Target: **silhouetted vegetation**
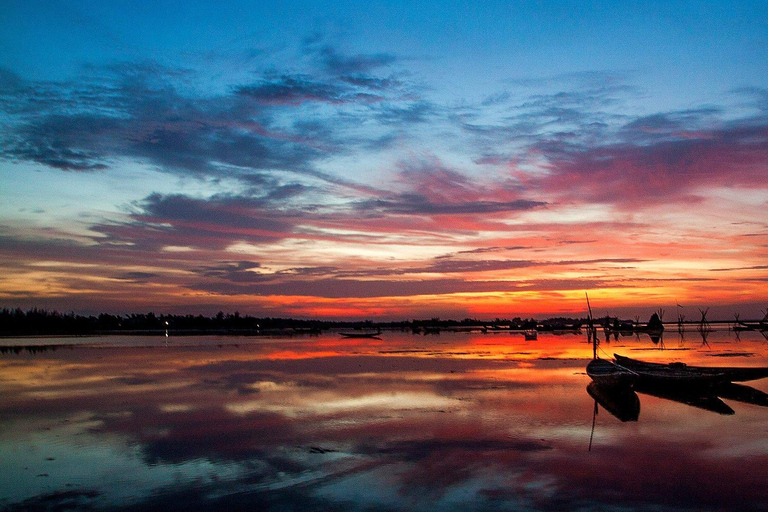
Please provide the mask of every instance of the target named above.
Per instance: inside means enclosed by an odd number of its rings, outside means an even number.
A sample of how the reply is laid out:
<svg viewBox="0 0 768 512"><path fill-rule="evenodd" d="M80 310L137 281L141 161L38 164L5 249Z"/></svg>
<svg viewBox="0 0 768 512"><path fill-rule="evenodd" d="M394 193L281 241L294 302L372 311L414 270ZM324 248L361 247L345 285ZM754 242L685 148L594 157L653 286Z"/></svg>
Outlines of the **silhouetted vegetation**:
<svg viewBox="0 0 768 512"><path fill-rule="evenodd" d="M168 332L176 335L206 333L241 334L266 334L289 331L307 333L315 333L330 329L369 329L412 330L416 332L433 332L440 329L467 329L479 327L501 329L528 329L551 330L565 328L577 328L583 323L583 319L559 318L539 322L534 318L526 319L521 318L485 320L466 318L462 320L444 320L436 318L390 322L309 320L301 319L243 316L239 312L227 313L220 311L212 317L200 315L170 315L147 313L116 315L103 313L96 316L87 316L35 308L27 310L5 308L0 311L0 336L38 336L67 335L76 336L100 334L154 334Z"/></svg>
<svg viewBox="0 0 768 512"><path fill-rule="evenodd" d="M538 320L534 318L522 318L485 320L474 318L459 320L432 318L388 322L313 320L286 318L256 317L220 311L211 317L200 315L172 315L149 313L118 315L104 313L90 316L33 308L28 310L4 308L0 310L0 336L81 336L101 334L161 334L167 331L172 335L219 334L246 335L299 333L306 334L316 334L324 330L341 329L373 329L410 331L423 334L437 334L442 330L466 330L481 329L485 331L514 330L561 331L578 330L589 321L585 318L573 318L561 317ZM652 323L661 329L661 318L654 313L649 324L607 316L594 321L608 330L619 331L646 332ZM751 323L739 322L739 327L763 329L768 326L765 320Z"/></svg>

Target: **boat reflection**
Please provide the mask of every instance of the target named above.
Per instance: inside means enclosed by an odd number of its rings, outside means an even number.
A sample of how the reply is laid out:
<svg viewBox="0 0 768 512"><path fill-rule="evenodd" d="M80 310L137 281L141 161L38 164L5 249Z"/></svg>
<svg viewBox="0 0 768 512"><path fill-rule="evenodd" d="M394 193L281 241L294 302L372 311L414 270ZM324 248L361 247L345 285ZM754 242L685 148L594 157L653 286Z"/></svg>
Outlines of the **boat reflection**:
<svg viewBox="0 0 768 512"><path fill-rule="evenodd" d="M724 415L733 415L735 412L717 396L717 389L704 387L700 388L688 386L681 387L647 384L641 384L636 387L636 391L639 393L675 402Z"/></svg>
<svg viewBox="0 0 768 512"><path fill-rule="evenodd" d="M768 395L764 392L746 385L730 383L725 383L708 386L678 386L653 383L639 382L633 385L600 383L592 381L587 387L588 394L605 410L622 422L633 421L638 421L640 412L640 401L638 394L646 395L682 404L723 415L734 415L735 411L722 400L724 399L768 408Z"/></svg>
<svg viewBox="0 0 768 512"><path fill-rule="evenodd" d="M679 396L654 397L641 387L607 388L587 384L584 369L591 351L580 336L539 333L537 343L521 337L444 332L439 336L415 336L408 332L385 332L383 340L343 338L335 331L314 337L178 337L166 346L164 337L23 340L24 347L0 354L0 510L381 510L616 510L617 503L632 504L634 510L766 510L768 469L767 410L737 403L768 405L768 378L754 384L759 390L735 384L719 386L713 396L737 412L729 417L667 401ZM683 356L693 365L705 365L716 354L739 366L768 358L768 347L758 333L744 332L742 342L732 343L727 332L714 332L713 351L687 351ZM616 351L658 359L648 342L632 336L614 345ZM596 443L589 455L585 452L592 407L610 411L597 419ZM37 343L78 345L70 349L25 349Z"/></svg>
<svg viewBox="0 0 768 512"><path fill-rule="evenodd" d="M601 406L612 415L623 422L632 421L637 421L640 413L640 400L633 388L629 386L621 385L608 385L591 382L587 387L588 394Z"/></svg>

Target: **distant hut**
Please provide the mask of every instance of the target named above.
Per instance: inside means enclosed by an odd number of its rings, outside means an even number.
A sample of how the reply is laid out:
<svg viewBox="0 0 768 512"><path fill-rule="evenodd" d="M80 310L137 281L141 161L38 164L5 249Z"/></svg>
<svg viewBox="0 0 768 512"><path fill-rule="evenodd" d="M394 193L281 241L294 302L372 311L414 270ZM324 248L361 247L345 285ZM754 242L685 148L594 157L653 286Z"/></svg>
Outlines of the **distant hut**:
<svg viewBox="0 0 768 512"><path fill-rule="evenodd" d="M650 318L647 325L647 329L650 331L663 331L664 327L662 321L658 313L653 313Z"/></svg>

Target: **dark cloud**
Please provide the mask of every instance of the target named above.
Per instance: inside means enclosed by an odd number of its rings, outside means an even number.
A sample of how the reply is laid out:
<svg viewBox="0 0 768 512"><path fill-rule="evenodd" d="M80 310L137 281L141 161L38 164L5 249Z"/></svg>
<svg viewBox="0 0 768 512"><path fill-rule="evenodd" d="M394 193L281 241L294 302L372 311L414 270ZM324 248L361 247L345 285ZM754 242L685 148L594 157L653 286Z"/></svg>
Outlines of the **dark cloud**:
<svg viewBox="0 0 768 512"><path fill-rule="evenodd" d="M405 215L473 215L525 211L545 206L545 202L521 198L513 187L507 187L505 183L499 184L494 183L484 184L478 180L445 166L436 157L414 159L400 163L397 181L408 192L383 194L373 198L359 201L353 205L357 210L376 215L392 214Z"/></svg>
<svg viewBox="0 0 768 512"><path fill-rule="evenodd" d="M461 254L482 254L496 252L502 252L520 250L528 249L532 249L532 246L506 246L504 247L493 246L489 247L483 247L474 249L459 251L453 254L448 254L439 256L435 258L436 260L441 259L450 258L454 257L454 254L458 255Z"/></svg>
<svg viewBox="0 0 768 512"><path fill-rule="evenodd" d="M106 223L92 226L91 230L103 234L95 240L102 244L122 244L129 243L132 250L157 250L165 246L175 246L222 249L237 241L248 241L253 243L278 241L290 235L295 227L297 213L274 207L275 203L268 197L219 195L204 199L177 194L173 195L153 194L135 203L129 220L121 223Z"/></svg>
<svg viewBox="0 0 768 512"><path fill-rule="evenodd" d="M621 136L637 144L647 141L659 141L665 139L672 139L691 138L691 132L708 129L713 123L715 116L722 113L722 109L712 107L699 109L655 114L638 118L627 123L621 128Z"/></svg>
<svg viewBox="0 0 768 512"><path fill-rule="evenodd" d="M268 130L269 118L261 116L257 108L237 100L236 94L204 99L184 94L177 71L154 65L124 65L96 71L80 80L88 83L42 84L46 101L40 101L37 84L31 82L24 88L4 93L4 97L13 96L16 102L24 102L37 107L30 114L17 118L11 129L5 131L2 156L8 159L30 161L64 170L99 170L109 168L117 158L132 158L159 166L163 170L196 174L221 174L220 164L257 169L283 168L300 171L323 153L299 137L278 136Z"/></svg>
<svg viewBox="0 0 768 512"><path fill-rule="evenodd" d="M528 155L532 155L538 167L542 148L551 145L574 145L578 147L599 145L615 138L615 127L617 123L626 122L626 117L621 108L627 95L637 94L637 90L626 84L626 77L621 74L587 72L542 79L510 81L514 88L485 98L476 105L451 110L450 118L470 138L468 142L477 154L476 162L480 164L526 163ZM548 92L524 95L530 85Z"/></svg>
<svg viewBox="0 0 768 512"><path fill-rule="evenodd" d="M606 284L603 279L590 278L566 280L527 280L503 281L473 280L466 277L470 274L484 272L497 272L538 267L564 266L599 267L604 264L612 265L642 262L646 260L627 258L613 258L561 261L504 260L470 260L450 259L444 256L436 258L428 264L396 267L350 268L328 266L294 268L273 272L263 268L263 272L254 272L260 265L248 261L230 262L196 268L194 272L204 278L212 278L189 283L189 288L226 295L241 295L245 294L313 296L330 298L402 296L433 294L533 290L565 290L597 288ZM424 274L439 274L463 277L448 277L425 279L419 276Z"/></svg>
<svg viewBox="0 0 768 512"><path fill-rule="evenodd" d="M468 281L461 279L443 279L398 281L377 279L355 279L321 278L312 280L308 279L241 284L229 282L202 282L190 285L191 289L227 295L288 295L333 298L365 298L395 296L406 296L471 292L480 292L518 289L514 283L504 283L480 281Z"/></svg>
<svg viewBox="0 0 768 512"><path fill-rule="evenodd" d="M346 55L339 53L333 46L323 46L318 52L325 69L330 73L342 76L358 75L362 73L368 73L378 68L385 67L394 64L398 59L395 55L385 53L369 54Z"/></svg>
<svg viewBox="0 0 768 512"><path fill-rule="evenodd" d="M508 101L511 97L510 91L503 91L498 93L489 95L484 98L481 103L482 106L492 106L502 104Z"/></svg>
<svg viewBox="0 0 768 512"><path fill-rule="evenodd" d="M235 93L246 96L260 103L271 105L297 105L307 102L321 102L336 103L381 101L381 97L357 91L353 88L343 87L337 84L317 82L306 76L281 76L274 80L267 81L254 85L238 87Z"/></svg>
<svg viewBox="0 0 768 512"><path fill-rule="evenodd" d="M387 199L374 199L357 202L356 207L359 211L409 215L455 215L478 214L525 211L545 206L546 202L520 199L502 202L494 201L468 201L451 203L443 202L434 202L425 197L418 194L403 194Z"/></svg>
<svg viewBox="0 0 768 512"><path fill-rule="evenodd" d="M739 271L737 270L768 270L768 265L754 265L756 266L741 267L723 268L719 268L709 269L710 272Z"/></svg>
<svg viewBox="0 0 768 512"><path fill-rule="evenodd" d="M385 104L380 107L377 112L377 118L384 124L400 127L423 123L439 115L440 109L435 105L429 102L422 100L401 104L397 103L391 104Z"/></svg>
<svg viewBox="0 0 768 512"><path fill-rule="evenodd" d="M366 74L369 70L396 62L394 57L383 55L343 55L329 46L313 56L324 68L353 73L341 77L313 74L266 72L252 82L234 86L230 91L211 96L203 96L195 91L196 72L166 67L152 62L122 63L101 67L87 66L77 78L68 82L30 82L7 70L0 70L0 109L9 115L0 139L0 157L10 160L34 162L61 170L90 171L110 169L118 159L127 158L158 166L161 170L192 175L234 175L278 170L312 174L317 162L333 154L342 154L368 142L357 135L352 140L343 135L345 128L358 126L358 116L378 102L386 101L388 109L409 109L415 98L401 99L406 85L394 79ZM324 112L308 112L304 107L311 103L324 103L332 110ZM339 115L345 108L364 108L352 116ZM286 114L294 119L286 127Z"/></svg>
<svg viewBox="0 0 768 512"><path fill-rule="evenodd" d="M261 265L248 261L228 262L192 269L198 276L217 279L191 283L191 288L229 294L245 294L250 293L334 297L374 297L392 295L414 295L434 293L467 292L533 289L576 289L593 287L602 282L593 279L521 281L502 281L472 280L466 275L483 272L497 272L538 267L567 266L580 266L585 268L609 264L639 263L646 260L617 258L564 261L500 260L454 260L444 256L435 258L427 264L396 267L349 268L328 266L293 268L272 272L265 269L261 272L252 272ZM442 274L450 276L459 275L463 277L448 277L432 279L423 279L422 274Z"/></svg>
<svg viewBox="0 0 768 512"><path fill-rule="evenodd" d="M213 277L234 282L252 282L258 279L258 274L250 271L260 268L260 264L255 262L247 261L237 261L235 262L225 262L214 265L203 266L193 269L194 272L205 277Z"/></svg>
<svg viewBox="0 0 768 512"><path fill-rule="evenodd" d="M381 78L356 75L358 76L343 76L339 79L351 85L375 90L381 90L390 89L394 87L399 87L403 83L393 78Z"/></svg>
<svg viewBox="0 0 768 512"><path fill-rule="evenodd" d="M733 92L747 98L750 106L754 106L763 112L768 112L768 89L759 87L742 87L734 90Z"/></svg>
<svg viewBox="0 0 768 512"><path fill-rule="evenodd" d="M126 272L116 276L117 279L135 281L146 281L146 280L159 277L159 274L144 272L135 271L133 272Z"/></svg>
<svg viewBox="0 0 768 512"><path fill-rule="evenodd" d="M513 269L526 268L539 265L537 262L522 260L448 260L442 259L436 261L423 271L428 272L451 273L459 273L508 270Z"/></svg>

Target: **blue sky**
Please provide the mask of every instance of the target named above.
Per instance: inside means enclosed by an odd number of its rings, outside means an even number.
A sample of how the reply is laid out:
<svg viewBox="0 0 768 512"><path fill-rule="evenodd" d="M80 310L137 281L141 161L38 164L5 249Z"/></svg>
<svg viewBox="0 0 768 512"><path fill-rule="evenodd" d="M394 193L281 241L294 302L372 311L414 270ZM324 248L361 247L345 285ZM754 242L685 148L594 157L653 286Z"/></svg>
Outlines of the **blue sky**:
<svg viewBox="0 0 768 512"><path fill-rule="evenodd" d="M0 302L8 306L40 306L83 311L153 307L183 311L236 308L253 313L305 316L491 315L577 311L586 288L620 311L681 300L757 314L764 295L767 194L768 4L761 2L485 2L478 6L462 2L221 2L4 2L0 17L0 198L0 262L7 277L0 279ZM613 244L617 232L632 244Z"/></svg>

